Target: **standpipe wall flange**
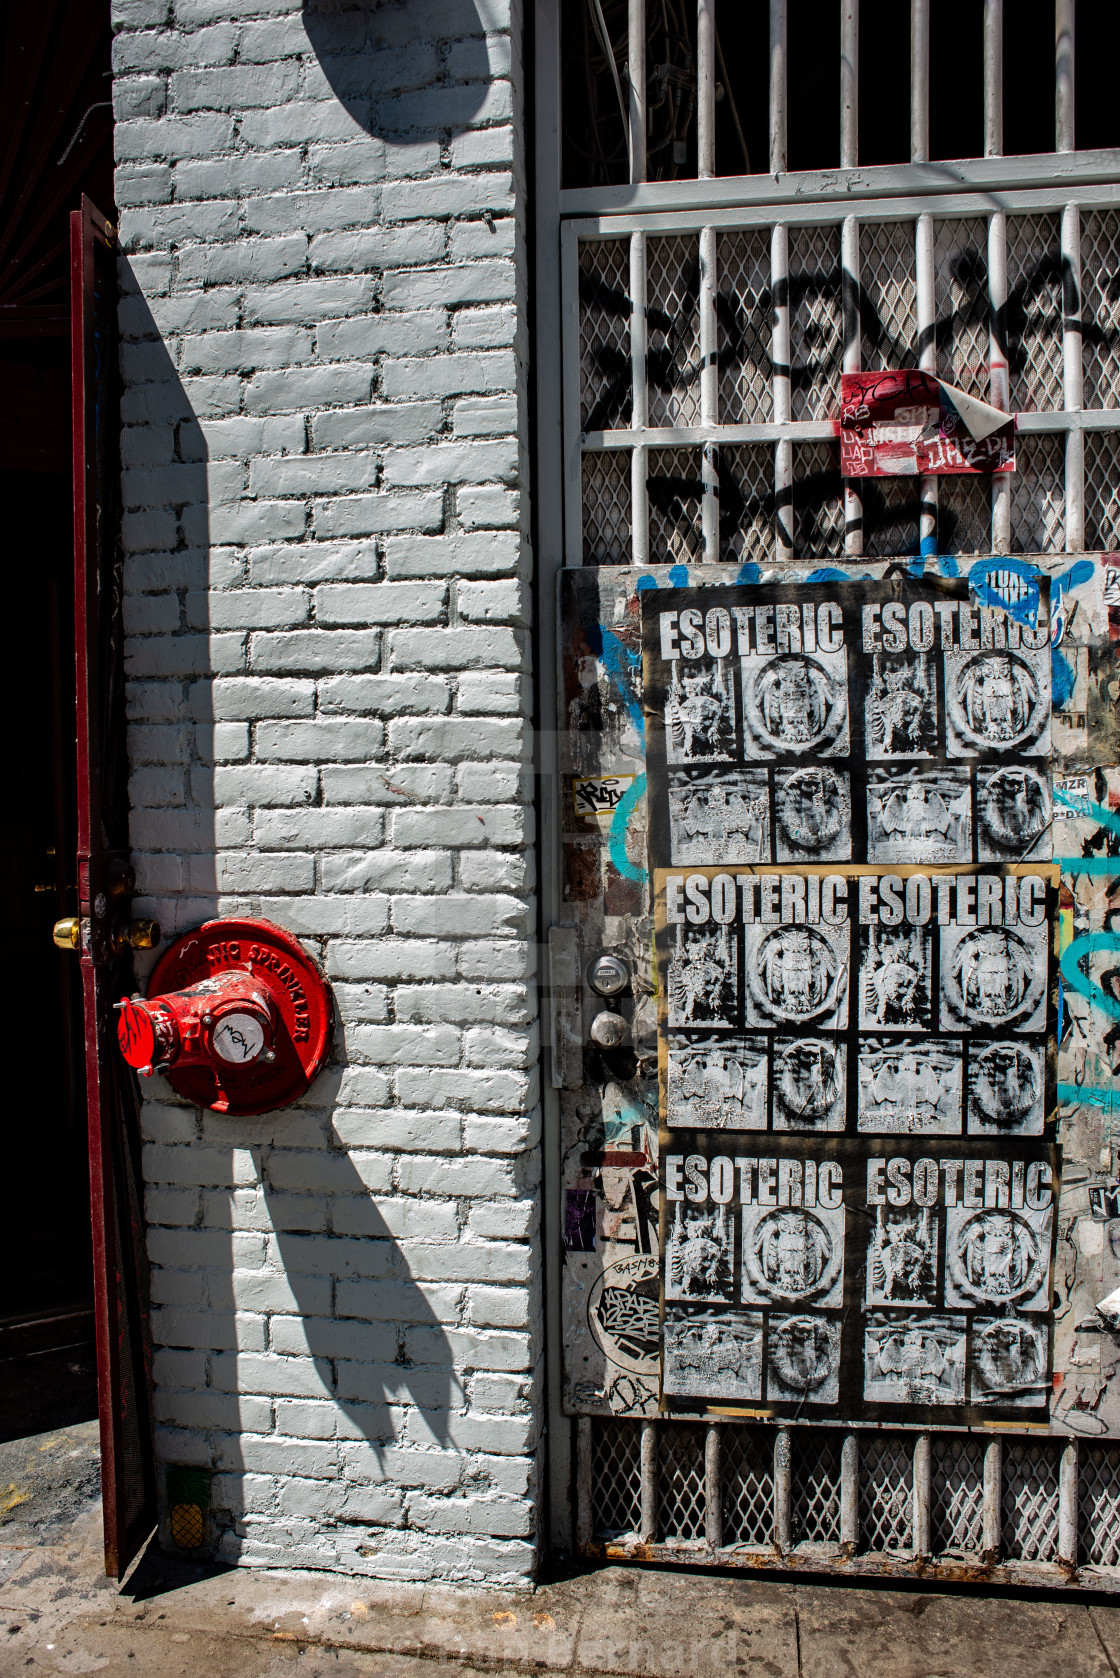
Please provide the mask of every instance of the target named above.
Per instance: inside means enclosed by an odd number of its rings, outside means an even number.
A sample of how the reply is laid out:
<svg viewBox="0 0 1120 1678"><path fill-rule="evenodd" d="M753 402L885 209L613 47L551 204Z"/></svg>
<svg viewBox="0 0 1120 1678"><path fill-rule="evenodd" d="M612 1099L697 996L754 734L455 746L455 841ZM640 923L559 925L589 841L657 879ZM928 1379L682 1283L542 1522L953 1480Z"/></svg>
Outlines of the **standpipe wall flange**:
<svg viewBox="0 0 1120 1678"><path fill-rule="evenodd" d="M123 1057L142 1075L163 1074L177 1093L198 1105L231 1115L248 1116L289 1106L303 1095L325 1062L334 1018L330 991L319 970L294 937L265 919L226 919L209 922L179 939L166 951L151 975L146 998L138 995L118 1002L118 1037Z"/></svg>

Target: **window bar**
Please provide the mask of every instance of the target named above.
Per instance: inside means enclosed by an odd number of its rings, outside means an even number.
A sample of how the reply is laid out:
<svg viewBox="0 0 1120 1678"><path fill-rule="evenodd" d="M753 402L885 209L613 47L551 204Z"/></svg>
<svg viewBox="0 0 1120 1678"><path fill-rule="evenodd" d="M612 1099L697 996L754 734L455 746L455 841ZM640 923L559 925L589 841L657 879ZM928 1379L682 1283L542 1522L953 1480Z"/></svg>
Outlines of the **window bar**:
<svg viewBox="0 0 1120 1678"><path fill-rule="evenodd" d="M773 1452L774 1544L780 1554L785 1554L792 1548L791 1505L791 1441L789 1429L780 1427L775 1430Z"/></svg>
<svg viewBox="0 0 1120 1678"><path fill-rule="evenodd" d="M1072 1439L1065 1445L1060 1460L1059 1483L1058 1538L1058 1562L1076 1567L1078 1544L1078 1487L1079 1481L1078 1440Z"/></svg>
<svg viewBox="0 0 1120 1678"><path fill-rule="evenodd" d="M845 1434L841 1454L840 1534L841 1545L849 1555L857 1549L859 1540L859 1435L853 1430Z"/></svg>
<svg viewBox="0 0 1120 1678"><path fill-rule="evenodd" d="M1006 214L998 210L988 217L989 359L989 400L1002 411L1010 412L1009 376L1006 343L1007 272L1006 267ZM1003 0L985 0L984 31L984 109L985 157L1002 156L1003 146ZM991 541L993 553L1009 554L1011 542L1011 481L1008 473L992 475L991 503L992 521Z"/></svg>
<svg viewBox="0 0 1120 1678"><path fill-rule="evenodd" d="M1056 78L1055 97L1056 149L1060 152L1074 151L1074 106L1075 0L1055 0L1055 56Z"/></svg>
<svg viewBox="0 0 1120 1678"><path fill-rule="evenodd" d="M929 140L929 0L911 0L911 162L928 163ZM915 249L919 366L922 371L936 374L934 235L932 215L924 214L917 218ZM937 553L937 478L927 474L920 479L919 552L923 555Z"/></svg>
<svg viewBox="0 0 1120 1678"><path fill-rule="evenodd" d="M632 429L638 433L648 428L646 234L637 231L631 235L629 256L630 272L631 323ZM642 184L646 175L646 0L628 0L628 62L630 146L630 184ZM631 452L631 490L632 564L644 566L649 563L648 448L637 444Z"/></svg>
<svg viewBox="0 0 1120 1678"><path fill-rule="evenodd" d="M712 1550L719 1550L723 1544L721 1461L721 1445L722 1429L719 1424L708 1424L705 1440L705 1536L708 1547Z"/></svg>
<svg viewBox="0 0 1120 1678"><path fill-rule="evenodd" d="M998 1560L1001 1545L1002 1501L1002 1438L997 1436L989 1440L985 1450L983 1468L982 1534L982 1558L986 1563Z"/></svg>
<svg viewBox="0 0 1120 1678"><path fill-rule="evenodd" d="M1080 214L1077 204L1067 204L1062 213L1061 232L1064 408L1070 413L1079 413L1083 404L1083 384L1081 308ZM1067 552L1083 551L1085 542L1084 487L1084 432L1077 426L1067 431L1065 449L1065 544Z"/></svg>
<svg viewBox="0 0 1120 1678"><path fill-rule="evenodd" d="M658 1424L647 1419L641 1423L640 1454L640 1537L643 1543L654 1543L657 1534L658 1490L657 1486L659 1453Z"/></svg>
<svg viewBox="0 0 1120 1678"><path fill-rule="evenodd" d="M775 424L784 425L791 421L789 260L787 227L778 223L772 228L771 257L773 404ZM773 174L785 173L787 163L787 21L785 0L770 0L770 169ZM788 560L793 557L792 470L792 442L783 439L775 444L775 558Z"/></svg>
<svg viewBox="0 0 1120 1678"><path fill-rule="evenodd" d="M858 163L858 64L859 0L841 0L841 59L840 162L842 168L855 168ZM843 369L845 373L858 372L861 366L860 307L860 232L857 218L849 216L843 220L841 238L841 268L843 331ZM857 480L845 479L844 484L844 515L845 553L853 558L863 554L863 521L862 496Z"/></svg>
<svg viewBox="0 0 1120 1678"><path fill-rule="evenodd" d="M584 1552L589 1546L593 1537L592 1503L591 1443L592 1417L580 1416L577 1422L576 1475L576 1540L577 1552Z"/></svg>
<svg viewBox="0 0 1120 1678"><path fill-rule="evenodd" d="M914 1442L912 1472L912 1530L913 1553L916 1558L927 1557L930 1553L930 1496L931 1436L924 1432L918 1434Z"/></svg>
<svg viewBox="0 0 1120 1678"><path fill-rule="evenodd" d="M715 228L701 228L699 241L700 275L699 315L701 371L700 375L701 421L706 427L718 424L718 365L716 301L717 285L717 240ZM697 0L697 178L710 180L715 173L715 0ZM719 561L719 524L718 447L707 441L702 446L702 525L704 562L711 564Z"/></svg>

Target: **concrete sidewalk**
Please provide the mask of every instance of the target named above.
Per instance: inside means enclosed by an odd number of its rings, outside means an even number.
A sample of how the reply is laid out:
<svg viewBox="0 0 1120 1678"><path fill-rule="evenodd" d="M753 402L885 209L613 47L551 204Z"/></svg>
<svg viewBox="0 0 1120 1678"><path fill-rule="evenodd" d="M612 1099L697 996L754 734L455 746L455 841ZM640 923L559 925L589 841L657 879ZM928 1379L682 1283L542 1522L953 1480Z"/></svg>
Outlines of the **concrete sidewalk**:
<svg viewBox="0 0 1120 1678"><path fill-rule="evenodd" d="M102 1576L94 1425L0 1446L0 1674L93 1673L168 1678L463 1678L487 1674L568 1673L599 1678L963 1678L1116 1678L1120 1671L1120 1606L896 1589L883 1590L618 1567L601 1568L512 1593L349 1581L335 1575L195 1569L149 1551L120 1590Z"/></svg>

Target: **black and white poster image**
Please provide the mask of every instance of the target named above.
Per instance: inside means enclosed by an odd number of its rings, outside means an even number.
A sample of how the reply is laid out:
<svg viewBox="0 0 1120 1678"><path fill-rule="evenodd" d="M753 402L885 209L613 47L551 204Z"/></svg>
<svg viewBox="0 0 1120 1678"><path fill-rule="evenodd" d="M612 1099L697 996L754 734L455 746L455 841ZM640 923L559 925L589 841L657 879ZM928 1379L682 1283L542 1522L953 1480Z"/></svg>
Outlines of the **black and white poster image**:
<svg viewBox="0 0 1120 1678"><path fill-rule="evenodd" d="M861 1039L859 1048L857 1129L863 1134L961 1134L962 1122L963 1053L961 1041L923 1037Z"/></svg>
<svg viewBox="0 0 1120 1678"><path fill-rule="evenodd" d="M861 1029L904 1029L931 1025L932 938L929 926L903 925L896 928L871 925L860 929L859 1025Z"/></svg>
<svg viewBox="0 0 1120 1678"><path fill-rule="evenodd" d="M1044 758L1050 754L1051 673L1049 644L1040 649L974 653L944 652L946 695L946 750L949 757L969 757L1013 753Z"/></svg>
<svg viewBox="0 0 1120 1678"><path fill-rule="evenodd" d="M746 1007L748 1025L767 1029L813 1027L825 1030L846 1028L848 1021L849 926L766 925L757 922L745 927Z"/></svg>
<svg viewBox="0 0 1120 1678"><path fill-rule="evenodd" d="M872 667L864 698L866 755L869 759L930 757L937 753L937 686L935 661L929 653L875 653L872 658Z"/></svg>
<svg viewBox="0 0 1120 1678"><path fill-rule="evenodd" d="M989 1406L1039 1407L1045 1405L1050 1385L1048 1324L1010 1315L994 1318L974 1317L972 1324L972 1362L970 1397L973 1403Z"/></svg>
<svg viewBox="0 0 1120 1678"><path fill-rule="evenodd" d="M792 1208L768 1209L756 1205L742 1207L742 1269L741 1296L743 1303L795 1309L806 1307L837 1307L842 1303L845 1215L842 1207L836 1210Z"/></svg>
<svg viewBox="0 0 1120 1678"><path fill-rule="evenodd" d="M967 1128L969 1135L1040 1136L1044 1126L1045 1050L1041 1044L1008 1041L986 1042L974 1038L969 1046Z"/></svg>
<svg viewBox="0 0 1120 1678"><path fill-rule="evenodd" d="M866 1320L864 1339L864 1398L866 1402L927 1406L961 1405L964 1401L966 1362L966 1319L962 1316L935 1315L913 1316L873 1312Z"/></svg>
<svg viewBox="0 0 1120 1678"><path fill-rule="evenodd" d="M673 771L669 774L668 797L672 863L678 865L744 865L771 860L770 807L767 772L763 770L702 769Z"/></svg>
<svg viewBox="0 0 1120 1678"><path fill-rule="evenodd" d="M670 1127L715 1130L765 1130L767 1125L768 1087L767 1048L765 1037L707 1037L691 1040L674 1035L668 1049L667 1121Z"/></svg>
<svg viewBox="0 0 1120 1678"><path fill-rule="evenodd" d="M846 653L842 648L839 652L795 653L769 658L749 657L742 660L744 757L762 760L791 754L811 758L849 756L850 747Z"/></svg>
<svg viewBox="0 0 1120 1678"><path fill-rule="evenodd" d="M670 1310L663 1325L663 1393L669 1397L722 1401L759 1401L762 1395L763 1323L762 1314L721 1311L699 1311L691 1314Z"/></svg>
<svg viewBox="0 0 1120 1678"><path fill-rule="evenodd" d="M868 1247L866 1265L866 1302L869 1306L928 1307L937 1304L938 1217L932 1208L912 1205L902 1208L878 1205Z"/></svg>
<svg viewBox="0 0 1120 1678"><path fill-rule="evenodd" d="M768 1326L766 1399L771 1402L792 1402L802 1405L834 1404L838 1401L841 1325L837 1318L806 1314L786 1316L770 1314Z"/></svg>
<svg viewBox="0 0 1120 1678"><path fill-rule="evenodd" d="M678 1202L675 1206L665 1257L665 1299L732 1302L733 1250L733 1219L727 1206L701 1207Z"/></svg>
<svg viewBox="0 0 1120 1678"><path fill-rule="evenodd" d="M817 765L775 770L775 815L777 860L785 862L818 862L850 859L852 852L850 780L848 772Z"/></svg>
<svg viewBox="0 0 1120 1678"><path fill-rule="evenodd" d="M940 1021L942 1029L984 1029L1031 1033L1045 1030L1046 1016L1049 926L968 928L953 924L941 928L940 955Z"/></svg>
<svg viewBox="0 0 1120 1678"><path fill-rule="evenodd" d="M1049 859L1052 854L1052 809L1049 777L1038 770L1024 765L1006 765L996 768L979 767L977 771L977 836L979 861L1016 861L1038 858Z"/></svg>
<svg viewBox="0 0 1120 1678"><path fill-rule="evenodd" d="M869 862L928 864L971 861L972 849L972 796L969 772L966 767L916 767L874 769L869 773L867 789L867 841Z"/></svg>
<svg viewBox="0 0 1120 1678"><path fill-rule="evenodd" d="M730 1026L736 1022L738 961L735 935L728 926L721 926L703 930L679 924L673 928L674 938L668 966L668 1024L672 1027L688 1027L709 1025Z"/></svg>
<svg viewBox="0 0 1120 1678"><path fill-rule="evenodd" d="M845 1128L846 1098L846 1048L842 1040L815 1035L811 1037L775 1038L773 1070L773 1127L775 1131L820 1132L841 1131Z"/></svg>
<svg viewBox="0 0 1120 1678"><path fill-rule="evenodd" d="M945 1302L947 1306L991 1311L1012 1308L1018 1311L1043 1312L1050 1310L1049 1286L1052 1204L1038 1210L969 1209L959 1206L946 1208Z"/></svg>
<svg viewBox="0 0 1120 1678"><path fill-rule="evenodd" d="M733 680L729 661L719 659L694 663L673 662L665 708L666 759L671 765L711 761L729 761L735 754Z"/></svg>

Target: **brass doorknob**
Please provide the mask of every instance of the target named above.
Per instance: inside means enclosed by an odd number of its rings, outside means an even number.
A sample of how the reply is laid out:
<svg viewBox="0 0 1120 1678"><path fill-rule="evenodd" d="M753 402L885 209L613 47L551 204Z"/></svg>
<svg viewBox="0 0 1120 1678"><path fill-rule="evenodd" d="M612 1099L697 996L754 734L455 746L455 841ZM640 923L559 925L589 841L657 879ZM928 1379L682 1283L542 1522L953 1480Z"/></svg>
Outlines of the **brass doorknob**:
<svg viewBox="0 0 1120 1678"><path fill-rule="evenodd" d="M81 922L79 917L66 917L55 922L52 931L52 940L56 947L63 950L76 950L80 947L81 933Z"/></svg>
<svg viewBox="0 0 1120 1678"><path fill-rule="evenodd" d="M146 918L133 918L129 924L126 940L133 950L150 950L158 947L161 940L161 929L157 920Z"/></svg>

